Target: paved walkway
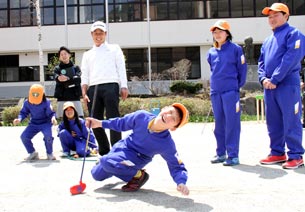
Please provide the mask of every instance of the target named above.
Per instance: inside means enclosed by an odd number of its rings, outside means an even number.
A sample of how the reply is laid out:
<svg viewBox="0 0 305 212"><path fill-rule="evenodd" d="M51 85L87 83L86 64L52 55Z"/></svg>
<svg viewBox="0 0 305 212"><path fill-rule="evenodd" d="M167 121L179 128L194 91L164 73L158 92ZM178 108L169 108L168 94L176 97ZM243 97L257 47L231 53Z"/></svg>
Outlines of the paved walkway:
<svg viewBox="0 0 305 212"><path fill-rule="evenodd" d="M215 139L213 133L213 123L203 124L195 124L191 123L173 133L180 156L184 161L189 172L189 178L188 185L190 189L190 195L186 197L176 191L176 186L169 174L166 164L160 156L155 157L152 163L145 168L150 175L149 180L140 191L133 193L127 193L121 192L120 187L124 184L118 179L113 177L102 182L95 182L91 176L90 171L95 161L86 161L83 182L87 184L85 193L71 197L69 189L71 186L79 184L82 161L75 161L59 158L61 147L57 137L54 142L54 152L59 160L52 162L46 160L30 163L23 162L23 158L27 155L19 137L24 127L0 127L1 141L2 145L0 149L1 172L0 189L0 211L10 212L15 211L45 211L49 212L62 211L72 211L76 212L88 211L92 212L101 211L121 212L138 211L152 212L183 211L189 212L220 211L305 211L305 168L294 170L283 170L280 165L260 166L258 160L267 155L269 143L265 124L258 124L254 122L243 122L241 135L240 156L241 165L234 167L225 167L221 164L210 164L210 159L215 153ZM41 159L46 157L41 133L34 138L34 145L39 152Z"/></svg>

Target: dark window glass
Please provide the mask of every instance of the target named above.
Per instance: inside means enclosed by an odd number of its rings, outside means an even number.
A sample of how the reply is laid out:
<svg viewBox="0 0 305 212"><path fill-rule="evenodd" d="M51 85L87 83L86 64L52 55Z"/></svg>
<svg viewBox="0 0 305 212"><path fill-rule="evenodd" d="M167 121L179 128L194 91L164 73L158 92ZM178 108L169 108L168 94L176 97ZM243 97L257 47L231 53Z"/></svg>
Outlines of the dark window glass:
<svg viewBox="0 0 305 212"><path fill-rule="evenodd" d="M171 48L160 48L158 49L157 50L157 70L153 70L153 72L162 73L162 71L163 71L172 67L172 53Z"/></svg>
<svg viewBox="0 0 305 212"><path fill-rule="evenodd" d="M124 54L126 57L126 66L128 79L129 81L134 79L143 77L144 74L145 76L144 63L144 53L143 49L131 49L127 50L124 50Z"/></svg>
<svg viewBox="0 0 305 212"><path fill-rule="evenodd" d="M44 8L43 11L43 22L42 20L43 25L50 25L54 24L54 12L53 8Z"/></svg>
<svg viewBox="0 0 305 212"><path fill-rule="evenodd" d="M169 9L169 19L172 20L177 20L178 18L178 7L176 2L169 2L169 7L168 5Z"/></svg>
<svg viewBox="0 0 305 212"><path fill-rule="evenodd" d="M56 0L56 6L64 6L64 0ZM68 4L68 3L67 2L67 4Z"/></svg>
<svg viewBox="0 0 305 212"><path fill-rule="evenodd" d="M0 8L7 9L8 7L7 1L0 1Z"/></svg>
<svg viewBox="0 0 305 212"><path fill-rule="evenodd" d="M16 27L20 26L20 10L10 10L10 26L12 27Z"/></svg>
<svg viewBox="0 0 305 212"><path fill-rule="evenodd" d="M4 56L0 56L0 82L9 82L18 81L19 77L19 73L18 69L19 65L19 56L17 55L6 55Z"/></svg>
<svg viewBox="0 0 305 212"><path fill-rule="evenodd" d="M5 10L0 10L0 27L7 27L8 26L7 11Z"/></svg>
<svg viewBox="0 0 305 212"><path fill-rule="evenodd" d="M296 15L305 15L305 0L295 0L294 3L293 7L290 7L291 14L292 13Z"/></svg>
<svg viewBox="0 0 305 212"><path fill-rule="evenodd" d="M54 5L54 1L52 0L42 0L42 4L41 2L40 6L53 6ZM14 1L15 0L13 0L13 1Z"/></svg>
<svg viewBox="0 0 305 212"><path fill-rule="evenodd" d="M32 25L31 20L32 20L30 10L28 9L21 9L21 26L28 26Z"/></svg>
<svg viewBox="0 0 305 212"><path fill-rule="evenodd" d="M254 1L250 0L243 0L243 16L248 17L255 16L255 13L253 7L254 9Z"/></svg>
<svg viewBox="0 0 305 212"><path fill-rule="evenodd" d="M115 14L114 5L109 5L108 8L108 14L109 22L115 22L115 17L114 19Z"/></svg>
<svg viewBox="0 0 305 212"><path fill-rule="evenodd" d="M188 79L197 79L201 77L201 73L200 58L200 48L198 47L187 47L186 49L186 53L185 58L191 61L191 65L190 76L189 74Z"/></svg>
<svg viewBox="0 0 305 212"><path fill-rule="evenodd" d="M19 70L19 81L38 81L39 79L39 68L37 67L20 67Z"/></svg>
<svg viewBox="0 0 305 212"><path fill-rule="evenodd" d="M150 14L151 20L165 20L169 18L168 15L168 10L167 3L165 2L161 2L163 3L151 3L150 6Z"/></svg>
<svg viewBox="0 0 305 212"><path fill-rule="evenodd" d="M64 16L64 7L57 7L56 10L56 24L63 24L65 23Z"/></svg>
<svg viewBox="0 0 305 212"><path fill-rule="evenodd" d="M98 3L104 3L104 0L92 0L92 2L93 4Z"/></svg>
<svg viewBox="0 0 305 212"><path fill-rule="evenodd" d="M79 0L79 3L82 4L91 4L91 0Z"/></svg>
<svg viewBox="0 0 305 212"><path fill-rule="evenodd" d="M256 1L256 16L258 17L263 16L262 13L263 8L266 7L266 1Z"/></svg>
<svg viewBox="0 0 305 212"><path fill-rule="evenodd" d="M98 20L103 20L104 18L104 6L102 5L95 5L97 6L92 6L92 13L93 17L92 18L92 22L94 22Z"/></svg>
<svg viewBox="0 0 305 212"><path fill-rule="evenodd" d="M188 2L183 2L179 3L179 19L188 19L192 18L192 4L189 0Z"/></svg>
<svg viewBox="0 0 305 212"><path fill-rule="evenodd" d="M242 0L234 0L236 1L232 1L231 4L231 17L241 17L242 15L242 8L243 10Z"/></svg>
<svg viewBox="0 0 305 212"><path fill-rule="evenodd" d="M80 23L92 23L92 19L91 16L92 18L91 10L91 6L80 6Z"/></svg>
<svg viewBox="0 0 305 212"><path fill-rule="evenodd" d="M225 0L207 0L206 5L207 3L207 14L208 18L224 18L229 17L229 1Z"/></svg>
<svg viewBox="0 0 305 212"><path fill-rule="evenodd" d="M72 5L77 5L77 0L66 0L67 6ZM64 6L64 0L56 0L56 6Z"/></svg>
<svg viewBox="0 0 305 212"><path fill-rule="evenodd" d="M11 8L20 8L20 4L19 0L10 0L10 5L9 3L10 7Z"/></svg>
<svg viewBox="0 0 305 212"><path fill-rule="evenodd" d="M69 6L67 9L67 20L68 24L71 24L78 23L78 20L77 13L78 15L77 6Z"/></svg>
<svg viewBox="0 0 305 212"><path fill-rule="evenodd" d="M20 0L20 4L21 8L26 8L30 7L31 4L30 1Z"/></svg>

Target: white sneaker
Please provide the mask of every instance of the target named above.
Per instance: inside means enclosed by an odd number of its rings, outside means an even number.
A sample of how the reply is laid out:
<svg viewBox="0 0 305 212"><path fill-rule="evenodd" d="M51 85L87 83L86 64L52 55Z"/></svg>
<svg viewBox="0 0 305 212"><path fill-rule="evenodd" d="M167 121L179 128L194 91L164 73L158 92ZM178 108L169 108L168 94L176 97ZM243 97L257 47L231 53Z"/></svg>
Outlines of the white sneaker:
<svg viewBox="0 0 305 212"><path fill-rule="evenodd" d="M70 153L68 152L63 152L61 156L63 158L69 157L70 155Z"/></svg>
<svg viewBox="0 0 305 212"><path fill-rule="evenodd" d="M52 154L47 154L47 159L50 160L56 160L56 157L51 153Z"/></svg>
<svg viewBox="0 0 305 212"><path fill-rule="evenodd" d="M23 159L26 161L30 161L37 160L39 159L38 152L34 151L33 153L29 154L29 156Z"/></svg>

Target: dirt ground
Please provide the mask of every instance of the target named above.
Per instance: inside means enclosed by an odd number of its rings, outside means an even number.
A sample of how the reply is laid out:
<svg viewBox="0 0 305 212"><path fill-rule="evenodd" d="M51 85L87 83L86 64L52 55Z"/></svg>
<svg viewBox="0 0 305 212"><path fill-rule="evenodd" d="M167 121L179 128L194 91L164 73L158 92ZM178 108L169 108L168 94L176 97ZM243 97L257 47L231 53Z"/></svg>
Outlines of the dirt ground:
<svg viewBox="0 0 305 212"><path fill-rule="evenodd" d="M2 146L0 150L1 169L0 192L0 211L6 212L21 211L79 211L113 211L127 211L164 212L183 211L187 212L224 211L305 211L305 200L304 196L305 186L304 180L305 168L293 170L283 170L280 165L261 166L258 161L269 153L269 141L265 124L253 122L243 122L242 127L240 149L240 159L241 165L233 167L225 167L221 164L211 164L210 160L215 154L215 139L213 133L213 123L205 124L201 123L195 124L191 123L171 133L176 141L177 148L189 172L189 179L187 184L190 190L190 196L183 196L176 191L176 186L169 174L166 164L160 156L156 156L152 162L145 168L151 177L139 192L129 193L122 192L120 188L125 183L114 177L101 182L94 181L90 173L96 158L91 157L86 161L83 181L88 186L83 194L72 196L69 191L70 187L79 184L82 161L76 161L60 158L61 148L57 136L54 142L54 153L57 157L56 161L43 160L46 156L41 134L37 135L33 141L42 159L36 162L30 163L24 162L23 158L27 156L25 149L20 140L20 135L25 127L0 127Z"/></svg>

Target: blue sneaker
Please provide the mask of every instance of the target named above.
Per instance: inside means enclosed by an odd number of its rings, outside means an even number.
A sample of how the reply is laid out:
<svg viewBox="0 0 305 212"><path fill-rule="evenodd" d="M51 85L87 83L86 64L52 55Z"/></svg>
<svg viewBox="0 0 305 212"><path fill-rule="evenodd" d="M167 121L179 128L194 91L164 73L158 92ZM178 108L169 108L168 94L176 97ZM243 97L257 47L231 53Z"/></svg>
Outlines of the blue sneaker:
<svg viewBox="0 0 305 212"><path fill-rule="evenodd" d="M225 166L233 166L241 164L239 162L239 158L229 158L227 159L223 162L224 167Z"/></svg>
<svg viewBox="0 0 305 212"><path fill-rule="evenodd" d="M212 164L217 163L223 163L226 159L226 155L219 156L217 155L215 156L214 157L211 161Z"/></svg>

